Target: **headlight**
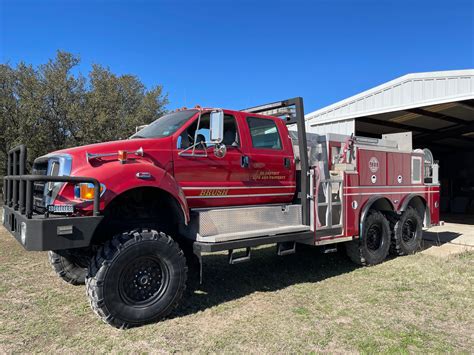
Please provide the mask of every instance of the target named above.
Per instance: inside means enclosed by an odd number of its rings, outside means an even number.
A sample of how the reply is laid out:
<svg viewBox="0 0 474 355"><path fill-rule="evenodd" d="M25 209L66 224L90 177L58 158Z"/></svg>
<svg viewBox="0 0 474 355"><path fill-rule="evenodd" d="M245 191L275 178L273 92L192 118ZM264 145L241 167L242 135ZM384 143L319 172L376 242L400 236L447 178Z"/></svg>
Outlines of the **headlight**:
<svg viewBox="0 0 474 355"><path fill-rule="evenodd" d="M1 222L3 226L4 223L5 225L5 220L6 212L3 208L2 210Z"/></svg>
<svg viewBox="0 0 474 355"><path fill-rule="evenodd" d="M26 243L26 239L27 227L25 222L22 222L20 226L20 235L22 244L25 245Z"/></svg>
<svg viewBox="0 0 474 355"><path fill-rule="evenodd" d="M74 193L76 199L87 200L93 200L95 191L94 184L90 183L80 183L75 186ZM105 185L104 184L100 184L100 197L105 193L106 189Z"/></svg>

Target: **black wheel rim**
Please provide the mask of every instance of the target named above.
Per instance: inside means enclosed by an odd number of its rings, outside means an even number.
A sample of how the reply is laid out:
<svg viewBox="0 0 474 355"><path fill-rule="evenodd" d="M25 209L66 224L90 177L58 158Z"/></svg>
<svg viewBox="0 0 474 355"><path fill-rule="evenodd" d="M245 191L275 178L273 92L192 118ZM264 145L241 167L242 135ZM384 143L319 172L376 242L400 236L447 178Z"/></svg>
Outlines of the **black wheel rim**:
<svg viewBox="0 0 474 355"><path fill-rule="evenodd" d="M415 239L417 230L417 225L416 221L410 218L408 218L404 223L402 229L402 238L403 242L408 243L412 242Z"/></svg>
<svg viewBox="0 0 474 355"><path fill-rule="evenodd" d="M119 282L119 293L125 303L135 306L149 306L161 298L169 282L169 275L166 267L158 257L139 257L129 264L125 268L121 275Z"/></svg>
<svg viewBox="0 0 474 355"><path fill-rule="evenodd" d="M367 231L366 239L366 243L368 250L374 252L378 250L379 250L382 245L383 241L383 232L382 228L378 225L372 225Z"/></svg>

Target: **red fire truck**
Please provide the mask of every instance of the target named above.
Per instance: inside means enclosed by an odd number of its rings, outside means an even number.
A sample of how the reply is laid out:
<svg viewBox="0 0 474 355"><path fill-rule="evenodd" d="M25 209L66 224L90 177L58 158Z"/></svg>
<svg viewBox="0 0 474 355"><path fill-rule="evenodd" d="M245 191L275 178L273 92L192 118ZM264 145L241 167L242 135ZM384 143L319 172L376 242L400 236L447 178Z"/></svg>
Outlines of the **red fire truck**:
<svg viewBox="0 0 474 355"><path fill-rule="evenodd" d="M168 314L179 302L186 285L188 266L202 267L202 254L212 252L228 251L229 262L233 264L250 260L252 247L276 243L278 255L294 253L297 244L322 245L342 243L351 259L362 266L381 263L390 252L400 255L414 253L419 248L423 229L439 223L439 197L438 166L428 150L413 150L410 134L387 135L379 139L350 136L306 134L302 98L295 98L238 111L199 107L172 112L140 130L129 139L61 150L36 159L31 176L26 174L26 149L23 145L10 151L4 194L3 224L26 250L48 251L51 264L60 277L73 284L85 283L92 308L104 321L116 327L129 327L156 321Z"/></svg>

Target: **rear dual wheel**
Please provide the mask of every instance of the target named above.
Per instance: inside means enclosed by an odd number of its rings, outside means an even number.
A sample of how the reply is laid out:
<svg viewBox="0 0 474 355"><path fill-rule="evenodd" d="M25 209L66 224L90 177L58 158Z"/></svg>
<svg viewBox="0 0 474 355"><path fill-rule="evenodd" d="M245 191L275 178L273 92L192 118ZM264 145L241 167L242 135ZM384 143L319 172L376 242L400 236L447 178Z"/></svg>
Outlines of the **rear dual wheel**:
<svg viewBox="0 0 474 355"><path fill-rule="evenodd" d="M394 228L391 249L392 253L398 255L408 255L413 254L420 249L423 232L422 229L422 220L418 212L413 207L409 207L396 222Z"/></svg>
<svg viewBox="0 0 474 355"><path fill-rule="evenodd" d="M380 211L369 211L369 214L364 222L364 226L360 238L346 244L346 251L351 260L357 264L366 266L378 264L385 260L389 252L391 239L390 225L385 216Z"/></svg>
<svg viewBox="0 0 474 355"><path fill-rule="evenodd" d="M186 286L187 272L186 260L183 252L172 238L161 232L143 229L145 230L136 230L116 236L101 248L91 262L86 280L87 291L92 309L103 321L117 328L126 328L141 325L158 321L168 315L179 302Z"/></svg>

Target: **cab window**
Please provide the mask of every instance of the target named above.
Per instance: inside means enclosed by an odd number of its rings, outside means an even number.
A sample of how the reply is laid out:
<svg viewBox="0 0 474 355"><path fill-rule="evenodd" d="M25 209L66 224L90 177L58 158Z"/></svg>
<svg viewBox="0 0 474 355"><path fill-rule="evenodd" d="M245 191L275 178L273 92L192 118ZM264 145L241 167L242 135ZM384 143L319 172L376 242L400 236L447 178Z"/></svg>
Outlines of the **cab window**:
<svg viewBox="0 0 474 355"><path fill-rule="evenodd" d="M206 149L213 146L215 144L210 143L210 113L202 114L198 129L198 119L196 119L187 129L183 131L178 140L178 149L185 149L191 147L195 144L195 138L198 144L194 149ZM235 118L231 115L224 115L224 135L222 143L229 147L236 147L240 146L238 132ZM196 136L196 128L197 129L197 135Z"/></svg>
<svg viewBox="0 0 474 355"><path fill-rule="evenodd" d="M281 150L282 146L280 137L276 123L270 119L266 119L251 117L247 117L247 121L250 131L252 142L254 148L268 149L272 149Z"/></svg>

